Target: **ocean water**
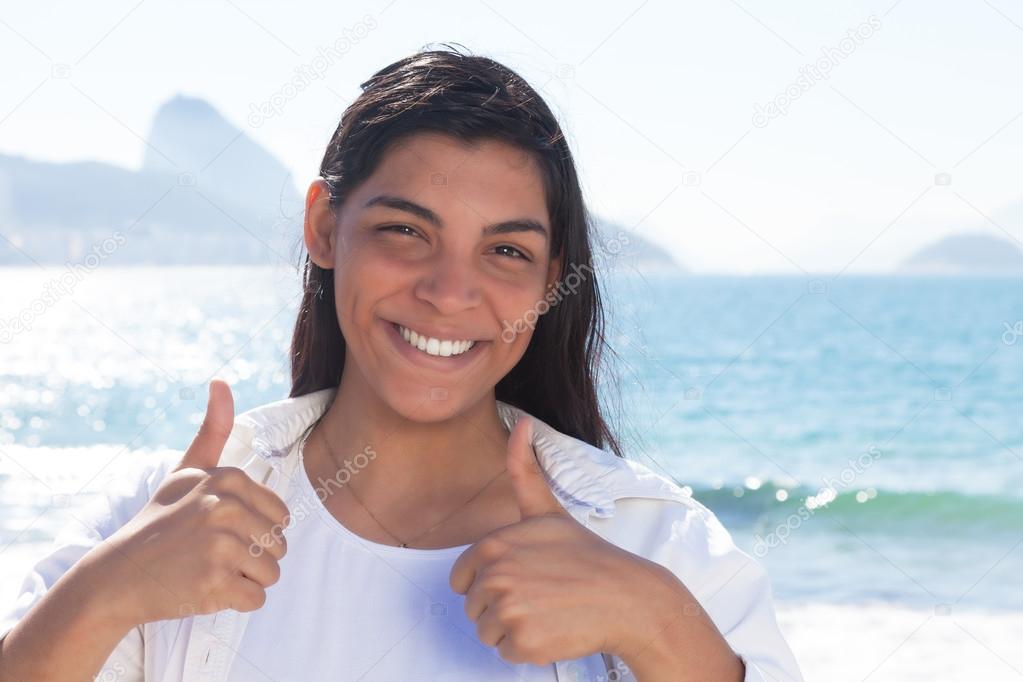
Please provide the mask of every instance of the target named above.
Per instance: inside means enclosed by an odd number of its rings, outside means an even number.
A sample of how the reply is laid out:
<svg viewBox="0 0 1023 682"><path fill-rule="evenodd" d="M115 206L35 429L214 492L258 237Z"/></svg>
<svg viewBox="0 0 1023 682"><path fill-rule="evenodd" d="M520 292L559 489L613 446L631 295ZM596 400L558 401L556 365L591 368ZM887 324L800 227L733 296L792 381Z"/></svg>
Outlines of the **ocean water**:
<svg viewBox="0 0 1023 682"><path fill-rule="evenodd" d="M666 274L618 275L604 282L614 359L600 386L629 455L677 481L717 514L740 546L768 566L782 625L807 672L842 679L955 679L985 669L984 679L1017 679L1023 667L1023 280L1007 278L692 276ZM71 277L60 269L0 268L0 607L12 596L22 571L78 508L143 458L187 446L203 414L207 379L217 374L231 382L238 412L286 396L288 388L287 348L298 300L298 276L284 267L101 268ZM835 661L849 661L849 645L859 647L855 664L836 674Z"/></svg>
<svg viewBox="0 0 1023 682"><path fill-rule="evenodd" d="M1023 279L969 279L842 276L838 278L636 278L617 283L614 302L634 324L620 332L628 341L618 352L633 369L623 381L628 412L646 446L635 448L639 460L691 487L694 496L712 508L743 545L770 566L777 592L784 597L851 603L878 600L923 608L946 604L1023 611L1023 363Z"/></svg>

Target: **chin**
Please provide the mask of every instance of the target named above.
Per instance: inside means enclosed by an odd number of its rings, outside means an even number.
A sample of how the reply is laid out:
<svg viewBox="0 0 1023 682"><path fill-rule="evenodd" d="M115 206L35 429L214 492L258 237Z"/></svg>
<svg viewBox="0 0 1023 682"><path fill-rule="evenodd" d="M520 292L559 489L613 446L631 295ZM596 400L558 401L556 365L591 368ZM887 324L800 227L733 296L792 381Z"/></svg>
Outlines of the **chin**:
<svg viewBox="0 0 1023 682"><path fill-rule="evenodd" d="M407 386L399 387L388 395L383 396L384 400L394 412L411 421L424 423L441 422L460 414L465 408L468 402L464 390L441 387L432 388L423 384L417 384L413 387Z"/></svg>

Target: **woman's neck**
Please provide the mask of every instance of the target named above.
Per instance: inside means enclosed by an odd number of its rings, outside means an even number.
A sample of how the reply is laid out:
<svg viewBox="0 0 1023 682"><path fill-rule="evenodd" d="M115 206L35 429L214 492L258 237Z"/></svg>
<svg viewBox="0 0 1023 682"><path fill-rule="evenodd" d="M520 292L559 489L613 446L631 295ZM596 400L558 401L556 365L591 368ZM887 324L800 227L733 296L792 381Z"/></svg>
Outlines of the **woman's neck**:
<svg viewBox="0 0 1023 682"><path fill-rule="evenodd" d="M509 433L499 416L493 392L457 414L437 421L418 421L437 409L427 394L421 402L413 401L412 414L402 414L396 411L369 386L354 367L346 367L346 371L329 408L317 426L337 464L342 466L359 453L372 453L367 465L358 469L358 480L354 485L361 494L384 503L392 496L422 498L423 504L459 498L463 492L474 492L504 468Z"/></svg>
<svg viewBox="0 0 1023 682"><path fill-rule="evenodd" d="M510 478L504 473L508 436L492 393L475 405L445 420L426 422L415 420L416 414L400 415L371 391L362 390L351 378L354 372L346 371L347 381L342 380L333 401L306 441L304 462L310 480L336 478L346 468L344 488L321 502L348 529L372 541L391 544L414 538L413 547L445 547L473 543L491 531L520 519Z"/></svg>

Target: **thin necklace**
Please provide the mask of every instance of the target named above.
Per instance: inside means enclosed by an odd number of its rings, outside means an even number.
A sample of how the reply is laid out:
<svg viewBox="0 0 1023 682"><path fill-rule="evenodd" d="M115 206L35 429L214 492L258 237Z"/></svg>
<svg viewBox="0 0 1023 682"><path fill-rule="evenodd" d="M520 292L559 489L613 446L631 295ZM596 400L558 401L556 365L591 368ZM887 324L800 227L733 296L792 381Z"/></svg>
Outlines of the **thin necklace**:
<svg viewBox="0 0 1023 682"><path fill-rule="evenodd" d="M408 548L409 544L432 531L448 520L455 514L478 497L498 478L505 472L505 468L487 482L484 486L468 499L426 530L408 539L403 541L386 527L367 506L354 491L349 482L344 486L352 496L383 530L399 543L400 548ZM321 432L321 439L324 443L329 456L339 471L341 468L327 438Z"/></svg>

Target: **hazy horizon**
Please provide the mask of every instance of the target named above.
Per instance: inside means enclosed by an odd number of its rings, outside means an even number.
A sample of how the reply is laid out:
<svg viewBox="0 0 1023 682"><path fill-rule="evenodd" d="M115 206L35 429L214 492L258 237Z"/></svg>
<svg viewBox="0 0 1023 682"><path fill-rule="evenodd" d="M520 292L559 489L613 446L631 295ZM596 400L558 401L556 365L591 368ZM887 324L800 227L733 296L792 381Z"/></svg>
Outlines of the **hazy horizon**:
<svg viewBox="0 0 1023 682"><path fill-rule="evenodd" d="M760 274L885 273L920 249L950 234L977 231L1023 243L1023 196L1015 166L1023 140L1023 93L1015 84L1023 56L1023 13L988 2L954 8L893 0L823 7L806 1L785 8L754 1L701 7L699 13L641 2L629 6L585 9L529 3L416 6L396 1L341 7L323 4L302 14L270 3L163 6L147 3L61 8L62 22L52 22L52 10L15 6L0 21L0 58L22 67L8 75L0 100L0 153L58 162L96 160L135 170L141 166L151 119L160 104L177 94L201 97L289 168L299 193L315 175L320 156L343 110L372 72L430 43L456 42L514 68L544 95L567 132L591 210L645 236L695 273Z"/></svg>

